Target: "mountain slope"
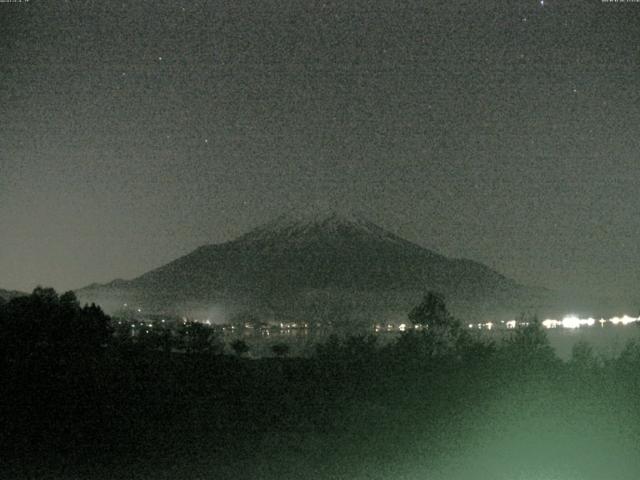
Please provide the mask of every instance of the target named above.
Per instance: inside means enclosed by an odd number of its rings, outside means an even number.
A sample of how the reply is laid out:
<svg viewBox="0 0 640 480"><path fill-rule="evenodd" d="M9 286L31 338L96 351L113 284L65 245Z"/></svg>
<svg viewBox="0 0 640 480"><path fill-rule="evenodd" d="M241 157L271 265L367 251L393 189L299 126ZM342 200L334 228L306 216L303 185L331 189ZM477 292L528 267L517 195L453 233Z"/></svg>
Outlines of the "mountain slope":
<svg viewBox="0 0 640 480"><path fill-rule="evenodd" d="M221 305L269 310L273 315L319 317L328 315L327 310L346 316L359 312L405 312L428 289L438 290L446 295L453 310L460 315L479 314L499 308L520 306L533 292L483 265L469 260L450 259L403 239L364 219L331 214L312 218L280 217L230 242L200 247L191 253L130 281L119 280L106 285L93 285L78 292L83 299L100 302L101 297L137 302L154 309L182 308L186 305Z"/></svg>

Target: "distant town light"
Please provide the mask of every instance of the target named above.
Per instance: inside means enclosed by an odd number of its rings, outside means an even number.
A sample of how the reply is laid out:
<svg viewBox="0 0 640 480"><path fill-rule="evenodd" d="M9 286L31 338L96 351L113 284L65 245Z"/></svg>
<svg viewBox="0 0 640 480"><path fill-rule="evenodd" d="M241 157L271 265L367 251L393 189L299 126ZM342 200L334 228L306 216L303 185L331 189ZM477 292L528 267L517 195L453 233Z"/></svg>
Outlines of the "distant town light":
<svg viewBox="0 0 640 480"><path fill-rule="evenodd" d="M622 322L624 326L625 325L635 322L639 319L630 317L628 315L624 315L622 318Z"/></svg>
<svg viewBox="0 0 640 480"><path fill-rule="evenodd" d="M574 329L579 327L580 325L580 320L577 316L573 315L568 315L570 316L565 316L562 320L562 326L565 328L569 328Z"/></svg>

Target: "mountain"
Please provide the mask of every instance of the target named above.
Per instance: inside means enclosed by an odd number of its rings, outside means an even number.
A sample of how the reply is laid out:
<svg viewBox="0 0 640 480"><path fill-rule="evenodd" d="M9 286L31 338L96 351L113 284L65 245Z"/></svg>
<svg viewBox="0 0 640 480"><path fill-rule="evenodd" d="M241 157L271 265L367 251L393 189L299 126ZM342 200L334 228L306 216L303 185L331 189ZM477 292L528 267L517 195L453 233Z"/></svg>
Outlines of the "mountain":
<svg viewBox="0 0 640 480"><path fill-rule="evenodd" d="M157 311L179 313L198 310L216 318L226 318L239 310L254 310L266 317L329 321L339 318L372 318L388 320L405 317L408 310L419 301L426 290L443 292L452 311L463 318L483 318L489 315L512 315L539 303L545 291L524 286L473 260L448 258L404 239L360 217L331 214L315 216L282 216L226 243L202 246L189 254L129 281L117 280L105 285L92 285L76 292L83 301L97 301L110 311L125 303Z"/></svg>

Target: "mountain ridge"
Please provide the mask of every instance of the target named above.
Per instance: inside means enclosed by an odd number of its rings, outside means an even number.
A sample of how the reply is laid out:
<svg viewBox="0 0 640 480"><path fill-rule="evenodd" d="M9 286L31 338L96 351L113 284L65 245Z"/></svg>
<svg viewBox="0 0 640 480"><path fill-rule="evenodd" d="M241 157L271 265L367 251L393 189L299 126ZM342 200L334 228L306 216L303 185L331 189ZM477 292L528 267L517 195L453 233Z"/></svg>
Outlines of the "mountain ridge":
<svg viewBox="0 0 640 480"><path fill-rule="evenodd" d="M390 311L405 312L427 290L437 290L445 294L454 312L461 316L493 310L516 302L518 308L535 292L480 263L469 259L452 259L407 240L359 216L330 213L318 216L280 216L230 241L202 246L183 256L130 280L114 281L104 285L92 285L78 291L80 298L99 302L100 293L143 304L148 308L180 310L188 305L224 305L229 311L245 308L267 310L276 316L322 316L318 310L336 309L346 316L356 313ZM330 305L318 305L321 298Z"/></svg>

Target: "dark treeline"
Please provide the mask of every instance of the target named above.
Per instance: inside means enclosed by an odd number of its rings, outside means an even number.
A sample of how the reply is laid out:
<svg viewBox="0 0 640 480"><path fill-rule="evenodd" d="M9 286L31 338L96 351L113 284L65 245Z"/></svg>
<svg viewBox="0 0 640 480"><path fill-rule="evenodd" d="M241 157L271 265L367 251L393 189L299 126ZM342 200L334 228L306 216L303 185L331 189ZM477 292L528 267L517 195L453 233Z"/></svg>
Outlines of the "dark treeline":
<svg viewBox="0 0 640 480"><path fill-rule="evenodd" d="M380 345L374 336L332 337L318 346L310 358L288 358L285 344L274 347L274 358L247 359L246 344L236 343L228 356L210 329L192 324L177 331L159 331L151 341L130 342L97 306L81 306L71 292L58 296L53 290L38 288L30 295L0 305L0 337L2 385L0 404L2 475L14 478L345 478L440 478L444 479L517 478L523 472L534 472L533 478L562 478L562 473L584 478L638 478L640 463L634 450L640 437L640 413L636 404L640 386L640 346L630 343L618 358L601 359L585 344L577 344L570 362L559 361L535 317L500 343L474 338L448 313L443 298L430 292L409 314L409 320L422 328L409 331L390 344Z"/></svg>

